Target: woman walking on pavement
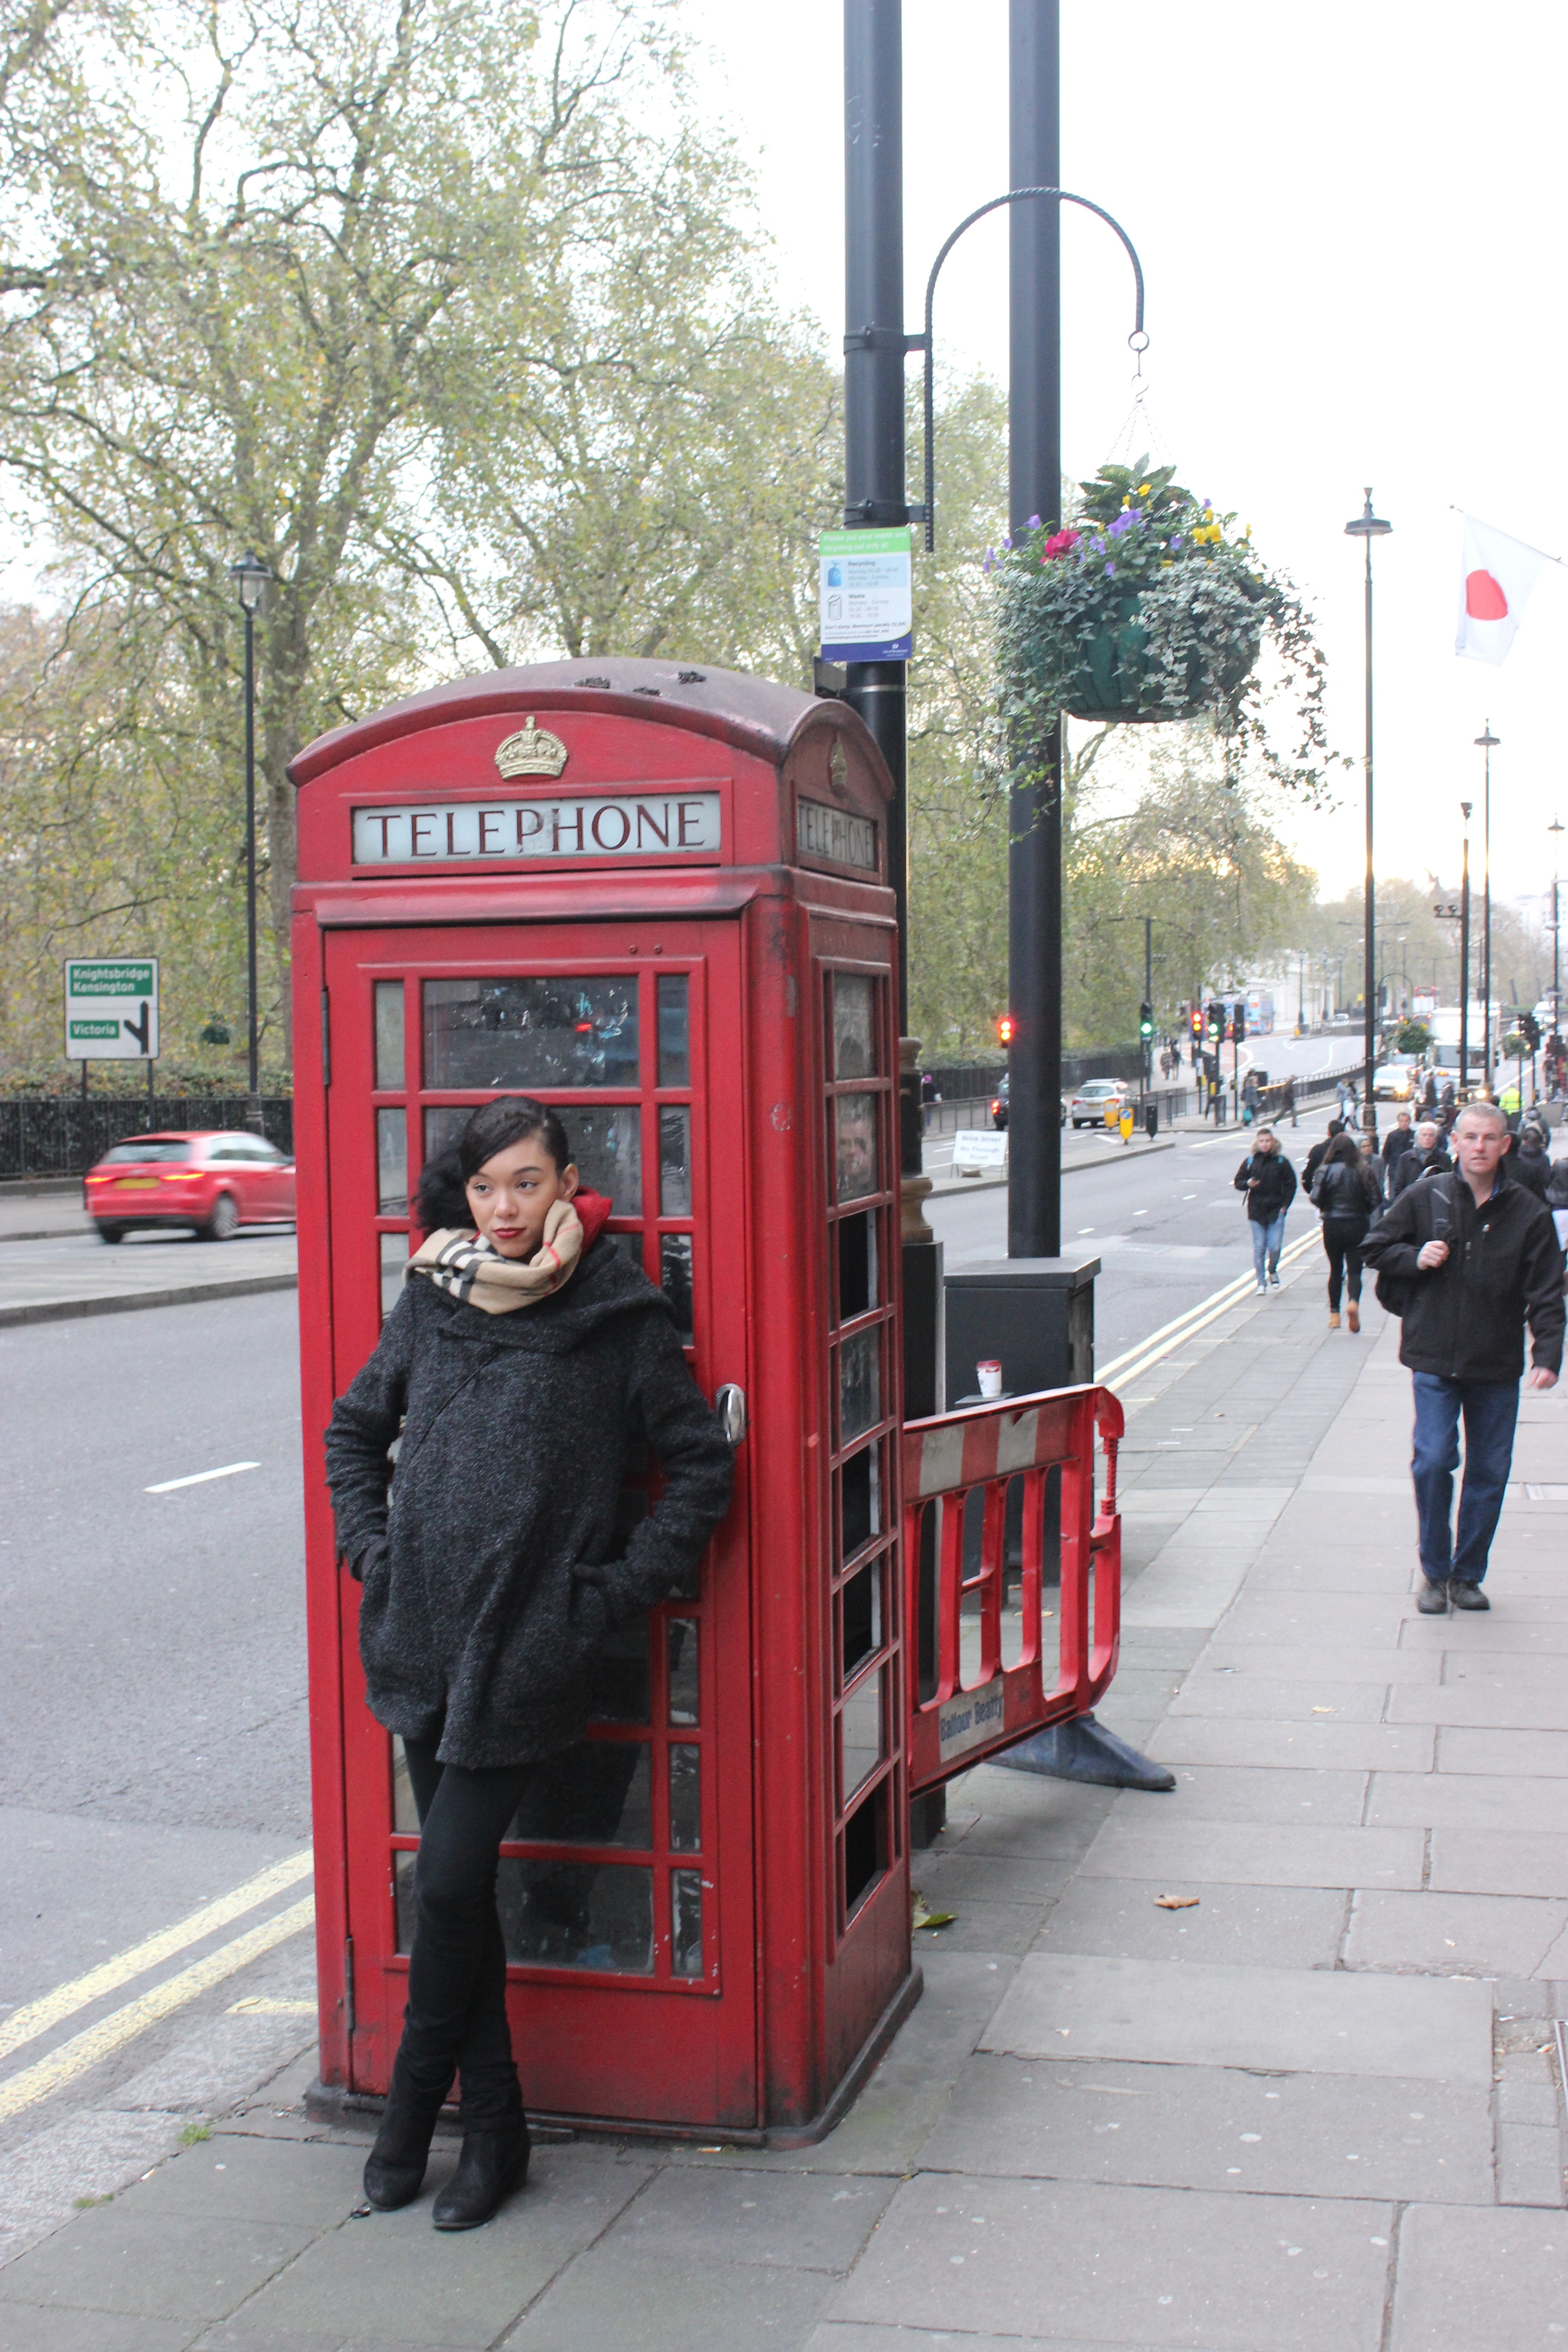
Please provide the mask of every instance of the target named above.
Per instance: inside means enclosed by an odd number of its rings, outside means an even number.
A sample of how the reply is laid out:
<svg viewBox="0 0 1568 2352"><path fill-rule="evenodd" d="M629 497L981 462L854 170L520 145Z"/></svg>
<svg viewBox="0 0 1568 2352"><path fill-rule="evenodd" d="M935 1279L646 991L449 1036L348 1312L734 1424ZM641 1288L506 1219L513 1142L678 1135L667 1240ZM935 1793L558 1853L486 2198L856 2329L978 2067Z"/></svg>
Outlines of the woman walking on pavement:
<svg viewBox="0 0 1568 2352"><path fill-rule="evenodd" d="M1287 1212L1298 1188L1295 1168L1280 1150L1274 1130L1264 1127L1258 1130L1255 1150L1240 1165L1233 1181L1236 1189L1245 1196L1252 1240L1257 1295L1263 1296L1268 1284L1279 1287L1279 1265Z"/></svg>
<svg viewBox="0 0 1568 2352"><path fill-rule="evenodd" d="M693 1567L729 1504L731 1452L689 1370L663 1295L603 1234L611 1203L582 1188L559 1118L531 1097L507 1096L475 1110L453 1151L426 1168L419 1216L429 1231L374 1353L334 1409L325 1448L340 1551L363 1589L358 1633L371 1714L402 1740L420 1825L406 2010L382 2126L363 2171L366 2200L382 2211L408 2204L421 2189L435 2123L456 2076L460 2077L461 2156L431 2215L437 2229L462 2230L488 2221L526 2170L530 2143L506 2014L506 1949L496 1902L499 1848L531 1781L582 1738L598 1657L612 1630L668 1595ZM633 1447L647 1437L666 1483L648 1514L626 1537L616 1512ZM402 1429L395 1476L387 1454Z"/></svg>
<svg viewBox="0 0 1568 2352"><path fill-rule="evenodd" d="M1330 1146L1312 1182L1310 1197L1321 1215L1323 1244L1328 1260L1329 1328L1340 1328L1342 1289L1348 1289L1348 1328L1352 1333L1360 1330L1359 1304L1362 1288L1362 1246L1378 1203L1376 1192L1355 1138L1342 1132Z"/></svg>

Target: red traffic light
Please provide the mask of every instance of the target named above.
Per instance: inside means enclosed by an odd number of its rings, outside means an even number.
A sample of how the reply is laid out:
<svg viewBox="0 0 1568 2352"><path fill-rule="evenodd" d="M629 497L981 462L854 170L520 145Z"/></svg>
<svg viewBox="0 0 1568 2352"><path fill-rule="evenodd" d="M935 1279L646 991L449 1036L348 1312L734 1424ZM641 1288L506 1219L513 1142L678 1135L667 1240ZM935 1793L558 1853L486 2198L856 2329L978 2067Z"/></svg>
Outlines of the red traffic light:
<svg viewBox="0 0 1568 2352"><path fill-rule="evenodd" d="M1014 1017L1008 1013L996 1016L995 1026L998 1041L1005 1045L1010 1045L1013 1040L1015 1030Z"/></svg>

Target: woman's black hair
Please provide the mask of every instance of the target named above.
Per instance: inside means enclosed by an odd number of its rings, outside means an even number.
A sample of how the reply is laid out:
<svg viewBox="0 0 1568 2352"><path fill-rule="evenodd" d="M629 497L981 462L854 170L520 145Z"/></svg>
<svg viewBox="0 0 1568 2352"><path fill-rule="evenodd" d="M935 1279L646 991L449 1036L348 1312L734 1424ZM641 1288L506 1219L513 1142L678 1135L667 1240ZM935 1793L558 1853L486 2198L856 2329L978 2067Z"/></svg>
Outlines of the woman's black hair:
<svg viewBox="0 0 1568 2352"><path fill-rule="evenodd" d="M1359 1169L1362 1164L1362 1152L1358 1139L1347 1132L1342 1131L1331 1143L1324 1156L1324 1165L1342 1164Z"/></svg>
<svg viewBox="0 0 1568 2352"><path fill-rule="evenodd" d="M559 1171L571 1163L572 1154L566 1132L556 1112L528 1096L500 1096L473 1111L454 1144L424 1164L419 1181L416 1205L417 1223L427 1232L472 1224L466 1192L467 1181L492 1157L513 1145L537 1136Z"/></svg>

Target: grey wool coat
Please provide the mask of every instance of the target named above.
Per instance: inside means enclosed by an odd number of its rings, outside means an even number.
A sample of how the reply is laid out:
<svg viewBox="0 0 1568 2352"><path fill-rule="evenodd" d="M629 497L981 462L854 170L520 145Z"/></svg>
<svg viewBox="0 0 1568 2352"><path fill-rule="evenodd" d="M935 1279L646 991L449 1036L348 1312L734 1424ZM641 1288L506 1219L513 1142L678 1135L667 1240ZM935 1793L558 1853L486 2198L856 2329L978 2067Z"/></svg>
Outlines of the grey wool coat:
<svg viewBox="0 0 1568 2352"><path fill-rule="evenodd" d="M556 1294L511 1313L492 1316L416 1278L408 1280L374 1351L334 1409L325 1444L340 1551L364 1572L359 1633L370 1709L388 1730L438 1745L441 1760L473 1769L537 1760L573 1744L585 1724L595 1662L607 1632L668 1595L691 1570L730 1503L731 1450L689 1372L661 1293L605 1239L586 1250L571 1281ZM621 1486L645 1438L666 1482L656 1505L621 1541ZM402 1440L389 1489L388 1450L402 1426Z"/></svg>

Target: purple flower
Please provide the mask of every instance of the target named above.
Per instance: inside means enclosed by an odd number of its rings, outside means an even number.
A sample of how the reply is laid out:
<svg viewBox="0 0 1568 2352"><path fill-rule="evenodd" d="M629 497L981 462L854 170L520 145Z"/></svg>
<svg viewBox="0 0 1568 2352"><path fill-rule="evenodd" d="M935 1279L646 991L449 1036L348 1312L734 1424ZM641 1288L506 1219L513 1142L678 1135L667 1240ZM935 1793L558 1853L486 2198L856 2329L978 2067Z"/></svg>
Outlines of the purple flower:
<svg viewBox="0 0 1568 2352"><path fill-rule="evenodd" d="M1172 537L1169 542L1170 547L1173 551L1179 550L1183 542L1182 536L1178 534Z"/></svg>
<svg viewBox="0 0 1568 2352"><path fill-rule="evenodd" d="M1002 543L1004 549L1010 551L1012 550L1013 542L1011 537L1009 536L1005 538Z"/></svg>
<svg viewBox="0 0 1568 2352"><path fill-rule="evenodd" d="M1117 565L1112 562L1107 562L1104 567L1104 572L1107 577L1115 577Z"/></svg>
<svg viewBox="0 0 1568 2352"><path fill-rule="evenodd" d="M1040 528L1041 519L1037 513L1028 519L1028 528L1032 530Z"/></svg>

